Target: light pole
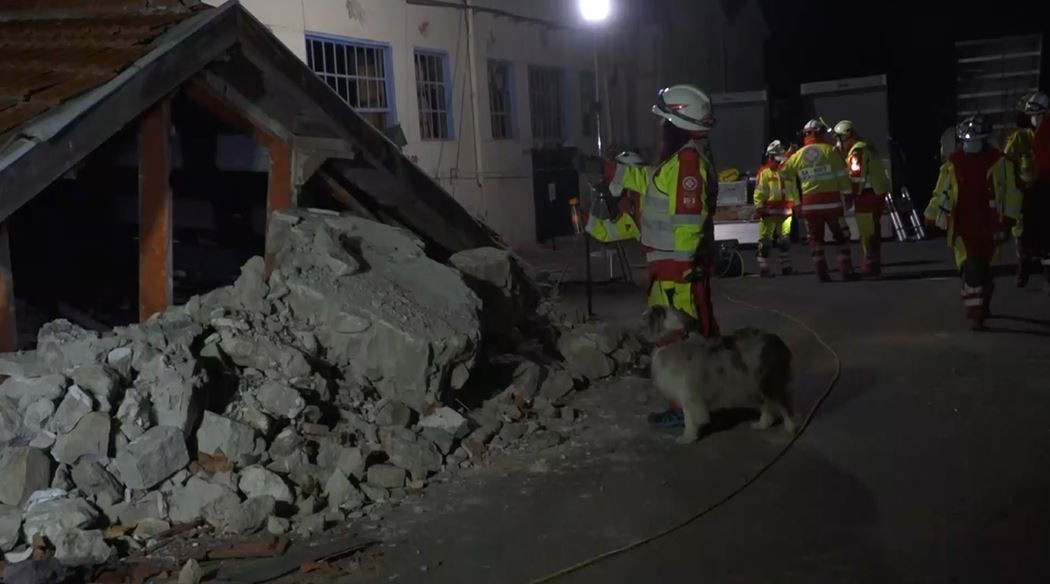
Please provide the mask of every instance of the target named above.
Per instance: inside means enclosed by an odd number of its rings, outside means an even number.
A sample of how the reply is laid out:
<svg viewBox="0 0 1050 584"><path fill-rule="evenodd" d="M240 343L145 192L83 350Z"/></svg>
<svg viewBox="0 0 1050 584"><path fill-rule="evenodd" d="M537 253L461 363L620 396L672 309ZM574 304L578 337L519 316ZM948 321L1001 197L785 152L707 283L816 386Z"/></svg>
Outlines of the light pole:
<svg viewBox="0 0 1050 584"><path fill-rule="evenodd" d="M611 0L578 0L578 6L581 17L593 30L594 82L594 110L597 156L601 159L603 146L601 116L601 87L599 65L599 25L608 20L612 11ZM586 285L587 313L588 317L593 316L592 306L593 302L591 267L590 236L585 231L584 236L586 260L585 264L586 274L585 287ZM592 200L589 212L593 212L594 202Z"/></svg>

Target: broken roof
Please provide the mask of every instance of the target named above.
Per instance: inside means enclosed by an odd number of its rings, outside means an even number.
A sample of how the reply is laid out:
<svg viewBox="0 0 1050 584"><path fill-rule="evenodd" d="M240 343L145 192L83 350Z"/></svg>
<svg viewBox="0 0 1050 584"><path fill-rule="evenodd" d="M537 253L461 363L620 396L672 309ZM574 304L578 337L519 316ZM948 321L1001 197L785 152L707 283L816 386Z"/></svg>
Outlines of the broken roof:
<svg viewBox="0 0 1050 584"><path fill-rule="evenodd" d="M112 79L121 71L150 51L156 39L173 26L192 15L191 9L176 0L109 0L90 2L74 0L0 0L0 136L22 123L40 115L65 102Z"/></svg>
<svg viewBox="0 0 1050 584"><path fill-rule="evenodd" d="M501 245L493 232L459 205L439 184L401 153L400 149L353 110L235 0L214 9L200 6L196 0L0 0L0 222L9 216L142 113L187 83L206 86L268 135L295 145L321 141L345 145L334 152L326 146L328 157L351 161L352 171L344 175L373 208L417 233L442 255L470 248Z"/></svg>

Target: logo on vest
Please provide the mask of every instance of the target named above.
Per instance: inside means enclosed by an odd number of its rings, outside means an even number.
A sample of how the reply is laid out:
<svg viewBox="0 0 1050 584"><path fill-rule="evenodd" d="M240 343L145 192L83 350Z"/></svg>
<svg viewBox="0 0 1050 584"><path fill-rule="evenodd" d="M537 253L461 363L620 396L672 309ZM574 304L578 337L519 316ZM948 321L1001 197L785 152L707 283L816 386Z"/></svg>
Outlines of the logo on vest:
<svg viewBox="0 0 1050 584"><path fill-rule="evenodd" d="M820 151L816 148L807 148L803 154L803 161L810 165L817 163L820 159L821 155Z"/></svg>
<svg viewBox="0 0 1050 584"><path fill-rule="evenodd" d="M682 181L682 187L684 191L694 192L698 189L699 183L697 178L693 176L685 176Z"/></svg>

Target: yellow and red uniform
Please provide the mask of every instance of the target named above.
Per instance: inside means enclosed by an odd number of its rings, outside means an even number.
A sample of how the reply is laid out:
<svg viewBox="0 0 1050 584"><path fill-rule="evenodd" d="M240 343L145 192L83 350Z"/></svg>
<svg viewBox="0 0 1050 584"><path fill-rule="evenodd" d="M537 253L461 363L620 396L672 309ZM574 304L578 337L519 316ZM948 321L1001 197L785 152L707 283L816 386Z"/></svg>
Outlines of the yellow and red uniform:
<svg viewBox="0 0 1050 584"><path fill-rule="evenodd" d="M847 155L847 162L855 203L855 212L863 259L862 272L869 274L879 274L881 267L881 219L884 211L886 196L890 189L889 181L882 161L873 147L865 142L857 140L852 146Z"/></svg>

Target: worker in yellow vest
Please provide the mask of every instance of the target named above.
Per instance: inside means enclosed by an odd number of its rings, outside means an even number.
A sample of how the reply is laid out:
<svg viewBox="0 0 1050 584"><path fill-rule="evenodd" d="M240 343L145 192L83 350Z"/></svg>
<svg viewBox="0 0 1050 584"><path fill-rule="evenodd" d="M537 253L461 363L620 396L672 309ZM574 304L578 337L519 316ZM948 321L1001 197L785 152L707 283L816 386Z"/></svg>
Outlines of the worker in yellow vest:
<svg viewBox="0 0 1050 584"><path fill-rule="evenodd" d="M710 283L713 237L712 215L716 205L718 184L708 136L715 124L711 99L700 89L691 85L676 85L659 91L652 112L663 119L660 152L655 166L639 167L610 161L606 165L606 175L611 193L616 197L628 189L641 193L640 233L647 257L650 279L648 301L649 306L672 306L697 319L700 335L716 339L721 335L713 310ZM673 404L670 410L649 416L653 425L664 427L681 426L684 420L680 408Z"/></svg>
<svg viewBox="0 0 1050 584"><path fill-rule="evenodd" d="M1005 142L1003 153L1015 166L1016 176L1019 189L1025 199L1034 179L1034 140L1035 132L1031 122L1031 117L1025 111L1026 104L1033 98L1035 94L1027 94L1021 99L1017 127L1008 136ZM1024 232L1024 218L1023 213L1012 231L1015 241L1015 248L1018 265L1016 279L1017 287L1026 287L1030 277L1030 269L1033 259L1029 249L1024 244L1023 238Z"/></svg>
<svg viewBox="0 0 1050 584"><path fill-rule="evenodd" d="M773 277L769 264L769 257L772 249L778 246L780 258L781 273L786 276L793 273L790 255L790 238L794 205L798 204L798 193L797 184L792 178L781 171L781 166L787 159L786 149L780 140L774 140L766 149L767 162L758 170L753 198L756 209L756 217L760 219L758 249L757 254L760 276L764 278Z"/></svg>
<svg viewBox="0 0 1050 584"><path fill-rule="evenodd" d="M885 206L886 197L890 190L889 180L880 156L873 146L862 140L852 121L842 120L834 128L840 150L845 156L851 182L858 232L863 258L861 275L876 277L881 276L881 252L882 244L881 221Z"/></svg>
<svg viewBox="0 0 1050 584"><path fill-rule="evenodd" d="M844 281L856 280L852 264L849 227L846 222L843 198L853 192L845 163L842 157L830 143L827 136L829 129L822 120L812 119L803 126L803 146L787 160L783 168L785 175L798 182L801 195L802 216L806 223L811 253L818 278L822 283L831 281L824 251L825 230L830 229L838 246L838 265Z"/></svg>
<svg viewBox="0 0 1050 584"><path fill-rule="evenodd" d="M975 331L984 330L994 289L994 282L991 267L999 247L1020 215L1022 200L1015 183L1014 166L1001 152L986 143L988 134L983 118L972 115L957 126L957 138L963 144L941 167L937 185L924 215L927 221L947 231L949 245L953 250L962 281L962 295L966 315Z"/></svg>

